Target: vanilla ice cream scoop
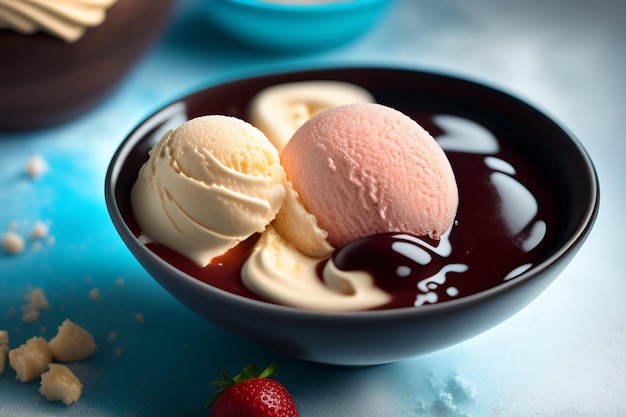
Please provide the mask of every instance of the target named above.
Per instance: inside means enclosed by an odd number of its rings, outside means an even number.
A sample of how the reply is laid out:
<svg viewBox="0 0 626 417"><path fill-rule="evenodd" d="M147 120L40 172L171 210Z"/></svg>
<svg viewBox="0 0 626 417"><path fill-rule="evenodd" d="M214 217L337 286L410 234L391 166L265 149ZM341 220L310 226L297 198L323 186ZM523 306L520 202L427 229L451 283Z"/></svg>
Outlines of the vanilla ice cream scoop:
<svg viewBox="0 0 626 417"><path fill-rule="evenodd" d="M316 217L319 227L328 232L328 241L335 249L361 237L388 232L402 232L439 239L453 223L458 205L458 191L453 171L445 153L428 132L408 116L394 109L379 104L363 103L341 106L325 111L313 117L298 129L280 153L280 158L288 179L292 184L306 210Z"/></svg>
<svg viewBox="0 0 626 417"><path fill-rule="evenodd" d="M272 224L275 231L300 252L305 255L314 258L324 258L330 255L334 249L327 240L328 235L327 231L319 227L316 217L307 211L302 203L298 194L291 183L287 180L286 189L286 196L282 207Z"/></svg>
<svg viewBox="0 0 626 417"><path fill-rule="evenodd" d="M183 254L198 264L203 266L254 233L263 231L276 215L282 204L285 196L285 176L277 151L262 132L243 120L228 116L213 115L199 117L186 122L176 129L168 132L151 151L149 160L142 167L131 194L132 207L145 241L160 243Z"/></svg>

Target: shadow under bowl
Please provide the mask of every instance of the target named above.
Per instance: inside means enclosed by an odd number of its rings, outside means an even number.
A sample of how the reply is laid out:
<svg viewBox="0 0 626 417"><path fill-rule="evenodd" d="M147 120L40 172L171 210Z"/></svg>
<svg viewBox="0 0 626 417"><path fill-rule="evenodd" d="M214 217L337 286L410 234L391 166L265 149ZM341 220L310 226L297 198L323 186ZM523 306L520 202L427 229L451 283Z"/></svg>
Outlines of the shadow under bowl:
<svg viewBox="0 0 626 417"><path fill-rule="evenodd" d="M539 295L559 274L572 259L589 234L596 217L599 203L598 179L591 161L577 140L557 123L540 111L515 97L485 85L446 75L404 69L382 68L326 68L293 72L269 74L213 85L175 101L144 120L123 142L113 157L106 176L105 192L108 210L118 232L129 249L154 279L183 304L206 320L278 353L311 361L337 365L358 366L387 363L439 350L474 337L514 315ZM542 178L553 185L558 215L549 247L531 268L514 278L482 291L449 301L415 307L343 313L326 313L305 311L239 296L206 284L177 268L153 252L138 240L129 197L139 169L147 159L149 150L165 131L195 117L208 114L227 114L246 119L248 102L258 91L272 85L303 80L335 80L353 83L368 89L378 102L398 109L408 114L425 111L460 115L504 134L509 145L527 156L540 171Z"/></svg>

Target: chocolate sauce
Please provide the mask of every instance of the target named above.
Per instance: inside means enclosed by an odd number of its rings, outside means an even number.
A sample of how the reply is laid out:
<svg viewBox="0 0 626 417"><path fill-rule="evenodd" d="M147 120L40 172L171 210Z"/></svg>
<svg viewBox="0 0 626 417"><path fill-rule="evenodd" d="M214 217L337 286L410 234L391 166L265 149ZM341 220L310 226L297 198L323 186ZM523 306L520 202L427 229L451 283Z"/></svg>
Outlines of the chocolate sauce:
<svg viewBox="0 0 626 417"><path fill-rule="evenodd" d="M467 296L497 286L531 268L547 256L556 238L559 210L554 186L545 179L540 168L535 165L529 157L515 148L505 138L469 119L451 114L434 114L405 111L432 134L446 152L456 176L459 192L459 206L455 223L449 232L438 242L401 233L389 233L362 238L336 250L331 259L343 270L365 270L373 275L378 286L392 295L392 302L379 308L394 308L439 303ZM259 236L254 235L206 267L200 267L183 256L160 245L150 243L149 248L173 265L205 283L242 296L259 299L242 284L239 271Z"/></svg>

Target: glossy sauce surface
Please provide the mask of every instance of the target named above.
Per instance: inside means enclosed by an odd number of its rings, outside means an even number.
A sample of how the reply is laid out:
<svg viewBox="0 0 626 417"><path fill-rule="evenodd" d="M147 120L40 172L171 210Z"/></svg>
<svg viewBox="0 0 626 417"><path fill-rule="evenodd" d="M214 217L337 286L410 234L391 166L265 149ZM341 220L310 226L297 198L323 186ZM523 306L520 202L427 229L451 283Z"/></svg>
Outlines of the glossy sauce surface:
<svg viewBox="0 0 626 417"><path fill-rule="evenodd" d="M419 306L443 302L477 293L496 286L517 276L545 258L554 242L558 221L559 208L553 185L546 180L541 171L528 157L512 147L506 139L471 120L457 115L406 112L431 133L445 150L455 173L459 190L459 207L455 223L447 235L439 242L399 233L382 234L361 239L336 250L332 257L338 267L345 270L366 270L374 276L378 286L392 295L392 302L379 308ZM258 238L256 234L206 267L200 267L181 255L161 245L149 244L150 249L177 268L206 283L230 292L254 299L261 299L244 286L240 278L240 269ZM323 260L317 270L322 270Z"/></svg>

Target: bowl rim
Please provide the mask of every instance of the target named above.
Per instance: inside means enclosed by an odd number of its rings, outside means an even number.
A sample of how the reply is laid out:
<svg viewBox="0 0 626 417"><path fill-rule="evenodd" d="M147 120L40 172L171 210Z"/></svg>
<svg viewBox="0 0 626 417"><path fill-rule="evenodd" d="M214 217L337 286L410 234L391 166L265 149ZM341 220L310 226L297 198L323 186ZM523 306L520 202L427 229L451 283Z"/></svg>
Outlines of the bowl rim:
<svg viewBox="0 0 626 417"><path fill-rule="evenodd" d="M203 84L190 89L152 111L137 124L120 143L112 157L105 175L105 200L108 211L116 229L127 245L141 246L147 255L169 274L179 279L183 279L200 290L210 292L247 307L262 310L268 313L289 313L291 317L302 319L329 319L354 323L363 320L380 320L408 316L415 317L432 315L464 308L507 292L532 280L554 264L567 253L576 250L589 234L598 215L600 200L598 175L590 156L577 137L557 119L546 112L500 87L462 75L405 66L396 66L364 64L344 65L331 65L279 68L274 67L233 72L222 76L215 77ZM116 190L122 165L133 147L142 139L145 132L149 131L157 116L194 94L201 94L205 91L224 84L253 78L335 70L349 70L353 71L374 70L394 72L405 71L446 78L479 88L492 95L498 95L536 113L564 133L574 147L585 166L585 175L589 181L589 190L590 198L576 227L554 252L533 267L512 279L485 290L445 302L425 305L418 307L404 307L388 309L339 312L317 311L306 310L252 299L226 291L203 282L170 264L142 244L129 228L119 208L116 195ZM161 281L153 276L156 281Z"/></svg>

